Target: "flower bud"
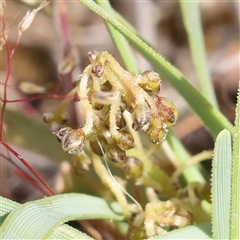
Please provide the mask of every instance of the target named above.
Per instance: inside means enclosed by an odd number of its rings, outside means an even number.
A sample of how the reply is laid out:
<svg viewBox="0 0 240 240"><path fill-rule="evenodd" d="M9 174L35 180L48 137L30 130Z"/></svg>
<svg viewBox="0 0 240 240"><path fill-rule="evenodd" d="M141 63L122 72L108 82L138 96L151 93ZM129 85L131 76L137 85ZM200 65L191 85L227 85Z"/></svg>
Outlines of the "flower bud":
<svg viewBox="0 0 240 240"><path fill-rule="evenodd" d="M158 144L165 140L167 133L166 125L164 124L162 124L160 117L159 119L155 119L152 121L148 130L148 135L149 141L155 144Z"/></svg>
<svg viewBox="0 0 240 240"><path fill-rule="evenodd" d="M127 178L134 179L136 179L142 176L143 172L143 163L138 159L134 157L127 157L124 167L124 170L126 174Z"/></svg>
<svg viewBox="0 0 240 240"><path fill-rule="evenodd" d="M153 91L158 90L160 89L161 79L158 73L157 73L153 71L144 71L140 77L139 87L140 85L140 87L147 91Z"/></svg>
<svg viewBox="0 0 240 240"><path fill-rule="evenodd" d="M18 26L18 30L19 34L20 35L27 30L33 21L38 11L40 10L48 4L50 3L46 1L44 2L37 8L32 10L33 11L28 11L27 13L21 21Z"/></svg>
<svg viewBox="0 0 240 240"><path fill-rule="evenodd" d="M132 135L128 132L126 130L122 130L118 132L117 136L115 136L115 139L118 145L122 150L126 151L132 148L134 148L135 144L134 143L134 139Z"/></svg>
<svg viewBox="0 0 240 240"><path fill-rule="evenodd" d="M67 134L63 136L61 140L62 142L62 146L63 150L69 153L70 154L76 154L80 152L84 148L86 140L86 136L84 132L81 128L77 128L79 129L73 129L69 131L67 131Z"/></svg>
<svg viewBox="0 0 240 240"><path fill-rule="evenodd" d="M136 131L145 131L148 129L149 125L152 115L151 110L147 103L145 102L142 104L137 104L133 111L133 123L132 128Z"/></svg>

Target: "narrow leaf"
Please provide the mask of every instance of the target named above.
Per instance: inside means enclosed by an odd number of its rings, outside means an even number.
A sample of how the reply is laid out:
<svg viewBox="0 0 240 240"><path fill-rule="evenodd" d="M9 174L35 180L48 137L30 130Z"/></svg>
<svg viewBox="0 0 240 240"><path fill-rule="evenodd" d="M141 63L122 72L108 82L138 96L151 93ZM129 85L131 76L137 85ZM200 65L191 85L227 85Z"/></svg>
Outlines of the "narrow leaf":
<svg viewBox="0 0 240 240"><path fill-rule="evenodd" d="M238 92L238 98L235 123L236 127L235 128L235 132L233 140L233 154L232 173L232 177L231 182L232 186L231 195L231 235L230 239L240 239L240 103L239 90Z"/></svg>
<svg viewBox="0 0 240 240"><path fill-rule="evenodd" d="M183 0L180 0L180 3L184 24L187 31L188 40L190 48L193 61L198 79L201 89L202 93L215 108L218 108L218 105L211 78L207 62L206 54L205 50L203 34L199 5L199 1L193 1L191 2Z"/></svg>
<svg viewBox="0 0 240 240"><path fill-rule="evenodd" d="M6 218L0 229L2 236L0 237L7 239L48 239L52 232L59 226L65 222L72 220L93 219L107 219L119 221L124 219L122 216L114 212L109 204L104 200L100 198L86 195L84 194L70 193L72 194L64 194L29 202L13 210Z"/></svg>
<svg viewBox="0 0 240 240"><path fill-rule="evenodd" d="M231 148L231 137L229 131L223 130L217 137L215 145L213 161L212 166L212 217L213 235L214 239L229 239L230 235L230 203L231 197L230 199L231 189L231 161L232 157Z"/></svg>
<svg viewBox="0 0 240 240"><path fill-rule="evenodd" d="M194 226L194 225L186 227L181 229L175 230L166 234L151 238L148 240L167 239L175 239L173 240L180 239L200 239L202 240L211 238L211 224L209 223L205 223L203 224L202 224Z"/></svg>
<svg viewBox="0 0 240 240"><path fill-rule="evenodd" d="M69 225L64 224L56 228L53 233L49 236L49 239L86 239L92 240L94 239L81 232L69 226ZM15 209L22 205L18 203L2 197L0 195L0 207L1 205L0 212L0 225L1 225L10 212Z"/></svg>

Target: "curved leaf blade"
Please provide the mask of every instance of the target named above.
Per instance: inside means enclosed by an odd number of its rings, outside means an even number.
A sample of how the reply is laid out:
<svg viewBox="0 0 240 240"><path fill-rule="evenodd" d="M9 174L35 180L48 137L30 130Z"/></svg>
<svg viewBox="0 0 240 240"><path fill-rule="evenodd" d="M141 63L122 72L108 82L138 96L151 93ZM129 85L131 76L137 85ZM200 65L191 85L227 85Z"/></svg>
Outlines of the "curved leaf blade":
<svg viewBox="0 0 240 240"><path fill-rule="evenodd" d="M123 217L112 210L111 206L104 200L100 198L86 195L84 194L71 193L69 194L64 194L29 202L13 210L7 217L1 227L0 230L2 234L2 238L9 239L47 239L56 228L65 222L72 220L93 219L106 219L118 221L123 220Z"/></svg>
<svg viewBox="0 0 240 240"><path fill-rule="evenodd" d="M230 215L231 193L231 172L232 154L231 137L229 131L225 130L220 132L216 140L213 159L212 168L212 215L213 235L214 239L230 239Z"/></svg>
<svg viewBox="0 0 240 240"><path fill-rule="evenodd" d="M201 224L194 226L194 225L175 230L166 234L151 238L148 240L167 239L200 239L202 240L211 238L211 224L209 223L203 223L205 224Z"/></svg>

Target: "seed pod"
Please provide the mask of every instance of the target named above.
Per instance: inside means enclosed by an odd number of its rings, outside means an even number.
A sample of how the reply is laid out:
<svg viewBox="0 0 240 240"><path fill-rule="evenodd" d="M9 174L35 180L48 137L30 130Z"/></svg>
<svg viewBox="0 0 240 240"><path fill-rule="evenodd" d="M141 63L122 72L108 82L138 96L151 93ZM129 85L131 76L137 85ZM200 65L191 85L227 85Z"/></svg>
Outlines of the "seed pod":
<svg viewBox="0 0 240 240"><path fill-rule="evenodd" d="M171 126L175 124L178 118L178 111L173 103L169 100L165 98L157 96L157 100L156 103L159 110L160 114L161 117L163 122L167 125L167 127Z"/></svg>
<svg viewBox="0 0 240 240"><path fill-rule="evenodd" d="M163 141L165 140L167 133L166 125L164 123L163 125L160 118L152 121L148 130L148 135L149 141L155 144L159 144Z"/></svg>
<svg viewBox="0 0 240 240"><path fill-rule="evenodd" d="M122 150L126 151L130 149L135 147L134 140L133 136L128 132L126 130L122 130L118 132L117 136L115 136L115 139L118 145Z"/></svg>
<svg viewBox="0 0 240 240"><path fill-rule="evenodd" d="M124 170L126 174L127 178L134 179L136 179L142 176L143 172L143 163L138 159L134 157L127 157L124 167Z"/></svg>
<svg viewBox="0 0 240 240"><path fill-rule="evenodd" d="M147 91L153 91L160 90L161 79L158 73L157 73L153 71L148 71L150 70L143 72L141 76L140 75L140 80L139 85L140 87Z"/></svg>
<svg viewBox="0 0 240 240"><path fill-rule="evenodd" d="M84 148L86 140L86 136L84 132L81 128L77 128L79 129L73 129L67 132L67 134L63 136L61 140L62 140L62 146L63 150L69 153L70 154L76 154L80 152Z"/></svg>
<svg viewBox="0 0 240 240"><path fill-rule="evenodd" d="M148 129L149 125L152 115L151 110L147 103L145 102L142 104L137 104L133 111L133 121L132 128L136 131L145 131Z"/></svg>
<svg viewBox="0 0 240 240"><path fill-rule="evenodd" d="M111 147L107 147L105 151L106 151L106 155L109 160L113 162L122 162L126 160L126 155L125 151L121 149L117 146L109 146Z"/></svg>

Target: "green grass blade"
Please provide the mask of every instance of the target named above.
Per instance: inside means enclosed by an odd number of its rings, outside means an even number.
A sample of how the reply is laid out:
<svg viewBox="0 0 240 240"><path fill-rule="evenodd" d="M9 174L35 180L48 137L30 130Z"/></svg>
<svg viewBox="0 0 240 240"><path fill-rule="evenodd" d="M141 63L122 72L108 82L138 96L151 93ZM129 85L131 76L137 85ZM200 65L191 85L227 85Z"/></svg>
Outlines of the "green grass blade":
<svg viewBox="0 0 240 240"><path fill-rule="evenodd" d="M20 204L16 202L10 200L2 197L1 195L0 198L0 207L1 205L0 210L0 225L2 225L2 224L9 213L16 208L20 206Z"/></svg>
<svg viewBox="0 0 240 240"><path fill-rule="evenodd" d="M231 123L200 94L186 79L181 73L162 57L148 44L146 42L116 19L114 18L94 2L90 0L78 0L81 2L105 20L107 21L115 28L124 35L137 50L155 67L156 71L160 73L163 78L167 81L183 96L190 106L202 120L207 128L214 138L216 137L219 132L225 128L229 130L232 134L234 129Z"/></svg>
<svg viewBox="0 0 240 240"><path fill-rule="evenodd" d="M105 22L105 23L113 41L122 59L125 66L130 72L134 72L138 73L139 71L138 65L137 65L135 57L129 44L125 37L110 24L106 21ZM116 13L115 13L110 4L108 1L95 0L98 4L100 6L106 10L106 11L111 12L114 16L119 18L119 20L123 21L123 19ZM124 24L126 24L125 21Z"/></svg>
<svg viewBox="0 0 240 240"><path fill-rule="evenodd" d="M231 238L229 239L240 239L240 103L239 90L238 93L238 98L235 123L236 127L235 128L235 132L233 140L233 152L232 173L232 177L231 182L232 186L231 193L231 231Z"/></svg>
<svg viewBox="0 0 240 240"><path fill-rule="evenodd" d="M64 224L60 226L58 228L47 238L52 240L55 239L57 240L62 239L67 240L67 239L71 240L73 239L95 240L91 237L90 237L84 233L81 232L77 230L72 227L71 227L68 225Z"/></svg>
<svg viewBox="0 0 240 240"><path fill-rule="evenodd" d="M198 1L193 1L191 2L183 0L180 0L180 4L183 18L183 21L187 32L188 40L191 52L192 57L196 72L199 82L202 93L215 108L218 108L218 104L211 79L206 56L204 43L203 32L201 23L201 19Z"/></svg>
<svg viewBox="0 0 240 240"><path fill-rule="evenodd" d="M229 239L230 235L230 218L231 184L231 163L232 157L231 137L229 131L223 130L218 136L215 144L213 161L212 166L212 216L213 238L216 239Z"/></svg>
<svg viewBox="0 0 240 240"><path fill-rule="evenodd" d="M70 193L72 194L64 194L29 202L20 206L15 209L7 216L0 229L2 239L48 239L51 234L63 223L71 220L94 219L109 219L118 221L123 220L122 216L114 212L109 204L103 199L83 194Z"/></svg>
<svg viewBox="0 0 240 240"><path fill-rule="evenodd" d="M202 240L211 238L211 224L209 223L205 223L203 224L202 224L194 226L194 225L186 227L181 229L175 230L164 235L151 238L148 240L167 239L175 239L173 240L180 239L200 239Z"/></svg>
<svg viewBox="0 0 240 240"><path fill-rule="evenodd" d="M81 232L73 228L68 225L62 224L64 225L59 226L49 237L49 239L86 239L92 240L94 239ZM0 212L0 225L2 225L2 224L5 219L10 213L12 211L17 208L21 206L22 205L18 203L2 197L0 195L0 207L1 205ZM1 235L2 237L2 233L1 231Z"/></svg>

